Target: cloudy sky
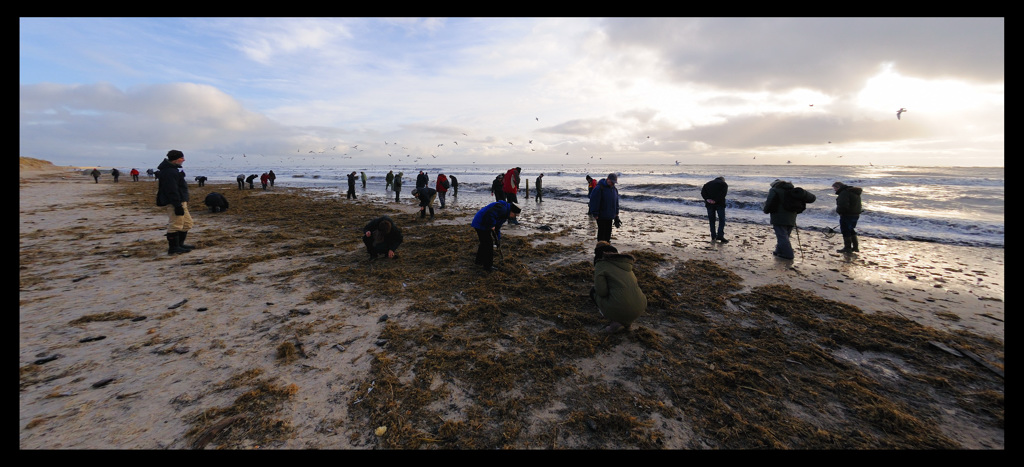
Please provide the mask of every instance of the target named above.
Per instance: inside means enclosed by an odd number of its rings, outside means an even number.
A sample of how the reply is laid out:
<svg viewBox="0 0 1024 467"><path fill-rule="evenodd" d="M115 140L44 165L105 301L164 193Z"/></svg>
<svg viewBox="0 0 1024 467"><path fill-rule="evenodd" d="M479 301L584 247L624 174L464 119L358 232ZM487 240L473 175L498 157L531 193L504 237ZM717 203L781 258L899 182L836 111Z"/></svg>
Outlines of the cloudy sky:
<svg viewBox="0 0 1024 467"><path fill-rule="evenodd" d="M671 164L832 164L1004 166L1004 22L1003 18L174 18L20 18L20 155L76 166L155 166L170 148L184 151L189 165L208 166L242 157L268 164L392 164L423 159L437 163L550 163Z"/></svg>

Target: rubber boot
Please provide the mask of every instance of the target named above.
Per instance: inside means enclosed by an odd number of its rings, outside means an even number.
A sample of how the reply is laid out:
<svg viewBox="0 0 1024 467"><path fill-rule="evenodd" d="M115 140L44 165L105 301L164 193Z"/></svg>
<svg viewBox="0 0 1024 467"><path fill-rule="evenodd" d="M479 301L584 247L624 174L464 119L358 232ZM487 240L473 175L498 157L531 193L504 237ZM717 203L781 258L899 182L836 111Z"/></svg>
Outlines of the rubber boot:
<svg viewBox="0 0 1024 467"><path fill-rule="evenodd" d="M187 236L187 231L177 232L179 243L179 247L187 251L192 251L195 247L194 245L188 245L184 243Z"/></svg>
<svg viewBox="0 0 1024 467"><path fill-rule="evenodd" d="M434 217L434 210L432 206L429 206L430 218L433 219Z"/></svg>
<svg viewBox="0 0 1024 467"><path fill-rule="evenodd" d="M851 248L851 236L847 235L843 235L844 244L844 248L837 250L837 252L844 253L849 253L853 251Z"/></svg>
<svg viewBox="0 0 1024 467"><path fill-rule="evenodd" d="M851 234L851 251L854 252L859 252L859 244L857 235L854 233L855 234Z"/></svg>
<svg viewBox="0 0 1024 467"><path fill-rule="evenodd" d="M184 249L179 246L179 238L178 233L167 233L166 235L168 242L168 255L172 255L189 252L189 250Z"/></svg>
<svg viewBox="0 0 1024 467"><path fill-rule="evenodd" d="M421 209L420 212L420 218L422 219L426 217L425 210L426 209Z"/></svg>

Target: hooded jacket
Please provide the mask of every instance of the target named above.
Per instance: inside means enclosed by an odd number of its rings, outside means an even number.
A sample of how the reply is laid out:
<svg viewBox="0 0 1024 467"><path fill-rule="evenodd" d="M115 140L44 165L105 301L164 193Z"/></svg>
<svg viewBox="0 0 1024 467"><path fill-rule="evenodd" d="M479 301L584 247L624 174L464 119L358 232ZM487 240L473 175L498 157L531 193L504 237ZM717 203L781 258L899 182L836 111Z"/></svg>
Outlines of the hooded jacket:
<svg viewBox="0 0 1024 467"><path fill-rule="evenodd" d="M383 216L370 221L362 230L364 233L368 231L372 233L370 238L364 238L364 242L369 241L371 245L379 238L376 237L379 224L383 221L387 221L391 224L391 228L388 234L384 235L380 238L387 246L387 250L396 251L403 241L403 236L400 229L396 226L393 220L387 216Z"/></svg>
<svg viewBox="0 0 1024 467"><path fill-rule="evenodd" d="M502 189L505 194L514 194L518 193L518 188L520 181L519 173L514 167L505 173L502 180Z"/></svg>
<svg viewBox="0 0 1024 467"><path fill-rule="evenodd" d="M436 191L439 193L446 193L448 190L448 188L444 186L444 182L449 179L443 174L439 174L439 175L436 181Z"/></svg>
<svg viewBox="0 0 1024 467"><path fill-rule="evenodd" d="M784 210L782 200L787 190L791 190L795 187L791 182L778 180L780 181L773 182L769 191L763 210L763 212L770 215L770 222L773 225L790 226L796 226L797 213ZM774 206L778 207L772 212L771 208Z"/></svg>
<svg viewBox="0 0 1024 467"><path fill-rule="evenodd" d="M177 207L189 200L189 192L186 180L186 175L181 166L177 165L166 159L157 167L161 175L158 179L157 206L164 206L171 205Z"/></svg>
<svg viewBox="0 0 1024 467"><path fill-rule="evenodd" d="M507 201L501 200L489 204L476 213L471 224L474 229L488 230L494 227L499 241L501 237L500 228L508 220L511 209L511 205Z"/></svg>
<svg viewBox="0 0 1024 467"><path fill-rule="evenodd" d="M862 188L858 187L842 185L837 193L836 204L837 206L836 211L840 216L849 215L858 215L862 212L861 196Z"/></svg>
<svg viewBox="0 0 1024 467"><path fill-rule="evenodd" d="M619 195L616 187L608 185L606 179L600 179L590 195L589 208L589 215L596 216L600 219L613 219L618 216Z"/></svg>
<svg viewBox="0 0 1024 467"><path fill-rule="evenodd" d="M506 196L503 187L503 179L502 175L498 175L492 183L491 191L497 199L495 200L505 200Z"/></svg>
<svg viewBox="0 0 1024 467"><path fill-rule="evenodd" d="M594 270L594 285L595 291L594 298L603 316L627 327L646 310L647 298L640 288L633 270L635 259L632 255L616 253L605 253L601 258L595 261Z"/></svg>

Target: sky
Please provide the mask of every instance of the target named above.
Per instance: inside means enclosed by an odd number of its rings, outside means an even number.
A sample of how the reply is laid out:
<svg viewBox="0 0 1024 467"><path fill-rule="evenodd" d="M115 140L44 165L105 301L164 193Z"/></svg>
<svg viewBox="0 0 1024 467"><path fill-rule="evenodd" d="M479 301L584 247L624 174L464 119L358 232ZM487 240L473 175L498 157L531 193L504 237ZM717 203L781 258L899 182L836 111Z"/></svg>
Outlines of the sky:
<svg viewBox="0 0 1024 467"><path fill-rule="evenodd" d="M70 166L155 167L171 148L183 151L189 166L230 166L240 161L271 166L510 163L520 164L772 164L958 166L1004 166L1004 18L498 18L19 18L19 154Z"/></svg>

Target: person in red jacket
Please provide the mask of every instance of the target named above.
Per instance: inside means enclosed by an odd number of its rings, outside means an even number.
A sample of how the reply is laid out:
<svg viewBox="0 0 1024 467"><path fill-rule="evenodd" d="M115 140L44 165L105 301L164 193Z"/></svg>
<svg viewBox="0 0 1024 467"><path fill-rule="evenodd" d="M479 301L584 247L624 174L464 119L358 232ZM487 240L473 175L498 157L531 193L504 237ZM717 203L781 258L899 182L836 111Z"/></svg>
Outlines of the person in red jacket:
<svg viewBox="0 0 1024 467"><path fill-rule="evenodd" d="M445 200L446 194L450 186L451 186L449 181L445 174L441 173L437 176L436 185L436 190L440 204L440 208L443 209L445 208Z"/></svg>
<svg viewBox="0 0 1024 467"><path fill-rule="evenodd" d="M137 182L140 179L138 178L140 173L136 168L132 168L130 172L131 178L132 176L133 181Z"/></svg>
<svg viewBox="0 0 1024 467"><path fill-rule="evenodd" d="M269 180L269 176L265 171L260 177L261 184L263 189L266 190L268 186Z"/></svg>
<svg viewBox="0 0 1024 467"><path fill-rule="evenodd" d="M502 185L506 200L511 204L518 205L518 200L517 196L520 179L521 167L515 167L507 171L504 176ZM509 224L519 224L518 220L513 218L509 220Z"/></svg>

